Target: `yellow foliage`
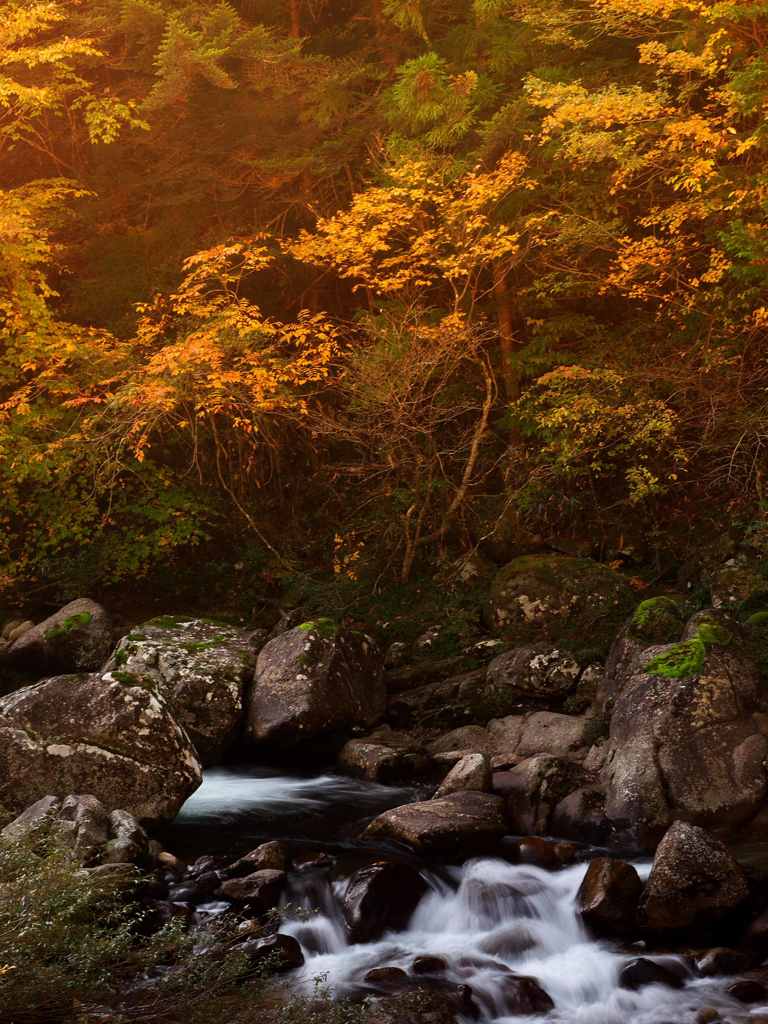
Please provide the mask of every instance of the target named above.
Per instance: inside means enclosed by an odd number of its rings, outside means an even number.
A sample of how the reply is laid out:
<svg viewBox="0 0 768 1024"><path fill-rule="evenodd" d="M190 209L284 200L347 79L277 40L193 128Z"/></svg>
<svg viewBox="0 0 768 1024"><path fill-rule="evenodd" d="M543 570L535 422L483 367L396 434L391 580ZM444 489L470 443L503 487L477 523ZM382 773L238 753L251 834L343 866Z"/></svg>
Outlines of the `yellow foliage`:
<svg viewBox="0 0 768 1024"><path fill-rule="evenodd" d="M339 345L338 331L325 316L302 311L294 322L283 322L264 316L258 307L239 293L246 277L268 270L274 262L261 236L251 240L221 245L195 254L184 263L185 274L179 289L170 296L158 296L153 303L140 307L141 317L133 346L144 355L115 394L110 406L124 419L124 429L138 459L142 460L153 439L162 440L162 431L169 428L195 435L200 422L219 415L252 439L259 431L259 418L279 411L302 415L308 393L328 379Z"/></svg>
<svg viewBox="0 0 768 1024"><path fill-rule="evenodd" d="M513 193L535 187L526 174L527 162L522 154L508 151L491 172L475 171L453 180L446 169L420 161L404 161L389 168L390 186L370 187L355 196L349 209L330 218L320 219L313 234L306 231L285 247L295 258L319 265L330 265L343 277L385 296L429 287L447 280L457 297L471 290L480 271L495 262L512 262L519 248L519 237L508 224L496 222L493 217L500 204Z"/></svg>

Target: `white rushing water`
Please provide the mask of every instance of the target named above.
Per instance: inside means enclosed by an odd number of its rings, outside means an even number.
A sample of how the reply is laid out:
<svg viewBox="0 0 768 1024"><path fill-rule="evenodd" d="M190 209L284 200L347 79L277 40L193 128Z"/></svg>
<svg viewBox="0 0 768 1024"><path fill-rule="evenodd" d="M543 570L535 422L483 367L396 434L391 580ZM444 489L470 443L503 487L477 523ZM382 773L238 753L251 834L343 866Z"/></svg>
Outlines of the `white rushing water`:
<svg viewBox="0 0 768 1024"><path fill-rule="evenodd" d="M742 1024L768 1012L766 1007L747 1008L725 997L726 979L698 979L689 974L681 990L653 984L635 992L619 987L619 972L633 956L611 944L590 939L576 911L576 894L586 870L586 863L554 872L495 859L478 859L444 870L442 878L425 872L429 887L405 929L371 943L350 946L342 909L346 880L329 880L321 870L293 874L281 932L293 935L301 944L307 961L294 980L310 993L320 977L325 986L341 995L370 990L363 977L374 967L396 967L409 972L416 957L439 956L448 965L439 980L471 988L481 1024L693 1024L702 1006L716 1007L728 1024ZM313 778L288 777L268 769L241 766L207 771L202 787L187 801L178 819L180 827L199 826L212 840L223 832L239 836L256 819L274 835L287 828L290 817L301 832L320 821L325 842L335 839L334 814L341 809L350 820L413 798L413 793L329 774ZM554 1002L556 1009L544 1016L511 1015L504 987L515 974L534 977ZM638 865L641 876L647 876L649 865ZM220 912L225 905L210 905L210 913ZM679 970L683 962L677 958L654 958L675 961ZM634 956L653 955L638 948Z"/></svg>
<svg viewBox="0 0 768 1024"><path fill-rule="evenodd" d="M315 814L333 805L346 805L357 808L360 816L383 802L394 804L399 793L405 801L409 792L331 774L308 778L284 776L266 769L253 768L249 771L239 767L210 769L206 771L201 786L186 802L176 819L177 824L225 822L254 815L271 819Z"/></svg>
<svg viewBox="0 0 768 1024"><path fill-rule="evenodd" d="M340 993L361 991L367 970L384 966L409 970L416 956L437 956L447 962L446 982L470 985L482 1020L499 1024L668 1024L692 1024L703 1005L720 1008L726 1021L749 1021L750 1011L723 996L723 981L688 978L682 990L654 984L635 992L618 987L619 971L631 957L610 944L589 939L576 912L575 897L587 866L581 865L553 873L532 866L512 865L496 859L481 859L453 870L454 886L430 877L430 887L404 932L386 934L379 942L351 946L347 943L340 902L345 882L304 884L290 896L291 905L303 905L304 911L280 928L300 940L307 959L298 982L309 992L321 976L330 990ZM510 972L534 977L554 1001L555 1010L545 1016L510 1016L503 989Z"/></svg>

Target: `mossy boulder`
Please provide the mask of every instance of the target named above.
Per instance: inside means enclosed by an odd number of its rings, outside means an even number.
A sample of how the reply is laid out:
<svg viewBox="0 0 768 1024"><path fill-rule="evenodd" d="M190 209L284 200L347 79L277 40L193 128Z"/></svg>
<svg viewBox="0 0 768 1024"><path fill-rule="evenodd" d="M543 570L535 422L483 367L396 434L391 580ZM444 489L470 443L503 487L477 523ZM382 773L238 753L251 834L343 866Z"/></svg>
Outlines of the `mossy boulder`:
<svg viewBox="0 0 768 1024"><path fill-rule="evenodd" d="M616 691L603 779L607 789L606 814L617 830L650 849L676 817L716 830L727 830L744 824L754 816L768 793L768 774L765 766L768 744L754 716L760 705L760 679L757 665L741 645L729 641L726 632L707 633L707 623L699 618L688 638L677 644L647 648Z"/></svg>
<svg viewBox="0 0 768 1024"><path fill-rule="evenodd" d="M661 644L674 641L679 637L685 624L685 614L683 598L663 595L642 600L635 609L629 621L627 631L631 637L649 644Z"/></svg>
<svg viewBox="0 0 768 1024"><path fill-rule="evenodd" d="M122 639L106 667L114 679L127 685L136 685L137 680L148 681L164 693L193 742L203 764L212 764L221 760L241 732L244 718L244 694L253 677L256 659L247 632L213 621L184 617L175 618L164 616L139 626Z"/></svg>
<svg viewBox="0 0 768 1024"><path fill-rule="evenodd" d="M493 582L488 607L488 617L493 628L507 638L523 644L547 639L585 656L600 657L606 654L618 628L629 613L634 602L633 591L625 579L613 570L591 560L557 555L530 555L515 559L498 572Z"/></svg>
<svg viewBox="0 0 768 1024"><path fill-rule="evenodd" d="M316 623L305 623L276 637L262 649L258 657L254 684L251 690L247 708L248 730L251 738L259 742L283 746L296 746L306 742L343 735L358 727L368 728L382 719L385 710L386 692L383 676L383 656L374 640L362 633L332 628L327 619Z"/></svg>
<svg viewBox="0 0 768 1024"><path fill-rule="evenodd" d="M629 678L642 653L651 646L670 643L681 639L685 624L683 599L666 595L646 599L638 604L631 616L625 623L611 646L605 667L605 671L596 691L595 704L600 714L610 715L616 695L624 681Z"/></svg>
<svg viewBox="0 0 768 1024"><path fill-rule="evenodd" d="M40 623L22 632L9 648L7 658L12 665L21 670L32 673L98 671L109 656L112 646L112 624L109 613L100 605L86 597L71 602Z"/></svg>
<svg viewBox="0 0 768 1024"><path fill-rule="evenodd" d="M4 805L18 812L47 795L63 796L74 792L93 794L108 810L123 809L141 820L154 821L171 820L202 779L201 766L188 736L173 716L172 709L161 691L149 685L125 686L107 674L63 674L0 699L0 788Z"/></svg>

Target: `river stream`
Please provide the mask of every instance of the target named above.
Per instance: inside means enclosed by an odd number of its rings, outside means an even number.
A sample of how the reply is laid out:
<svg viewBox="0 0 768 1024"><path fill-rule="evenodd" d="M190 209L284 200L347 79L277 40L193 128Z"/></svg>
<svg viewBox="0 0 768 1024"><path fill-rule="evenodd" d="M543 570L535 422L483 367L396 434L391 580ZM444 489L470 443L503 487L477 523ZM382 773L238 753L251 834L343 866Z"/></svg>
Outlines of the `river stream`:
<svg viewBox="0 0 768 1024"><path fill-rule="evenodd" d="M473 859L461 865L420 864L428 888L405 929L369 943L350 945L341 906L347 877L355 868L382 855L411 856L355 838L361 820L420 796L415 791L389 788L329 774L312 777L290 777L265 769L249 767L211 770L165 837L170 848L184 856L214 853L238 854L268 839L283 839L294 855L326 853L332 856L292 875L280 931L299 940L307 962L294 976L295 984L310 993L319 977L332 992L353 996L370 990L363 977L373 968L392 967L411 972L415 958L429 956L444 960L439 982L469 986L479 1017L469 1018L489 1024L691 1024L703 1006L718 1009L724 1021L740 1024L768 1013L768 1007L744 1007L724 994L726 979L699 979L683 958L654 956L676 971L683 983L678 990L654 983L635 992L619 986L619 971L633 957L652 954L641 948L625 948L589 937L576 911L576 894L587 867L586 861L554 872L493 858ZM532 976L552 998L555 1008L546 1015L510 1016L507 985L514 975ZM642 876L650 870L648 864L637 866Z"/></svg>

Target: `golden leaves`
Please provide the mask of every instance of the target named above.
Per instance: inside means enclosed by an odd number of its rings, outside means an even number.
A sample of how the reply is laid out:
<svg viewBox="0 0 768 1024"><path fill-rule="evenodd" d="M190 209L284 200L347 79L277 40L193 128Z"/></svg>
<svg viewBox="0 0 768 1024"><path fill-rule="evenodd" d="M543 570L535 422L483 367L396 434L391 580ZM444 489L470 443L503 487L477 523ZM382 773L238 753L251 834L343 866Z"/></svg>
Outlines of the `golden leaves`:
<svg viewBox="0 0 768 1024"><path fill-rule="evenodd" d="M294 321L284 322L264 316L258 307L239 293L247 279L271 268L275 259L263 235L252 239L224 244L196 253L185 261L183 282L175 293L143 308L136 339L148 357L130 370L128 378L115 394L114 407L128 417L125 428L137 459L144 458L154 438L159 440L167 427L193 434L208 416L224 417L240 433L258 443L259 417L278 412L300 415L304 412L307 390L326 382L339 349L338 331L325 315L302 311Z"/></svg>
<svg viewBox="0 0 768 1024"><path fill-rule="evenodd" d="M294 258L324 266L332 266L341 276L353 280L356 287L366 287L386 296L431 287L442 281L469 287L483 268L496 261L512 258L519 251L519 236L506 224L493 222L498 207L511 193L533 189L533 182L526 177L527 161L521 153L507 152L491 172L474 171L454 179L443 167L422 161L404 160L388 168L391 185L368 188L355 196L349 209L330 218L320 220L313 234L305 231L285 248Z"/></svg>

